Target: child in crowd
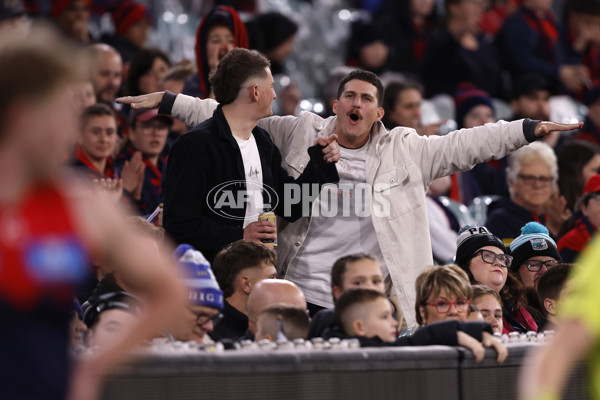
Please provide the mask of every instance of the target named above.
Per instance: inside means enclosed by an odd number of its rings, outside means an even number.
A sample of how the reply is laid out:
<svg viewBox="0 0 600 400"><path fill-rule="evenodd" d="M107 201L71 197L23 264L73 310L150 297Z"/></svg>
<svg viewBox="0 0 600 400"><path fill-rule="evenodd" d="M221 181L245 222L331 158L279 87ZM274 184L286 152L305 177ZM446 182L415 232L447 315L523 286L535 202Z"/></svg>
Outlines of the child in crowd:
<svg viewBox="0 0 600 400"><path fill-rule="evenodd" d="M540 278L537 289L539 302L542 305L545 318L544 322L540 324L539 332L550 330L556 331L559 327L559 322L557 318L557 302L562 298L565 291L565 284L572 268L572 264L563 263L565 264L559 264L549 270Z"/></svg>
<svg viewBox="0 0 600 400"><path fill-rule="evenodd" d="M309 319L307 313L303 310L284 304L277 304L266 308L260 313L257 323L257 331L255 339L257 341L266 339L270 341L305 339L308 337L309 325Z"/></svg>
<svg viewBox="0 0 600 400"><path fill-rule="evenodd" d="M414 335L397 338L397 332L398 322L394 319L392 305L384 294L370 289L352 289L341 295L336 304L335 315L337 323L343 330L342 337L357 337L362 347L434 345L465 346L473 351L477 360L483 359L484 347L494 347L498 352L498 362L502 362L507 354L507 350L498 339L492 336L490 327L487 323L475 322L443 321L420 328Z"/></svg>
<svg viewBox="0 0 600 400"><path fill-rule="evenodd" d="M502 333L503 326L502 305L501 298L497 292L484 285L476 284L471 286L473 291L472 304L478 309L482 316L484 321L490 324L494 333Z"/></svg>
<svg viewBox="0 0 600 400"><path fill-rule="evenodd" d="M380 265L376 258L370 255L363 253L357 253L340 258L334 264L331 271L331 285L334 304L336 303L338 298L346 291L353 288L369 288L383 293L385 291L383 273ZM313 316L310 327L309 338L320 337L327 334L328 331L335 327L334 309L326 309L319 312Z"/></svg>

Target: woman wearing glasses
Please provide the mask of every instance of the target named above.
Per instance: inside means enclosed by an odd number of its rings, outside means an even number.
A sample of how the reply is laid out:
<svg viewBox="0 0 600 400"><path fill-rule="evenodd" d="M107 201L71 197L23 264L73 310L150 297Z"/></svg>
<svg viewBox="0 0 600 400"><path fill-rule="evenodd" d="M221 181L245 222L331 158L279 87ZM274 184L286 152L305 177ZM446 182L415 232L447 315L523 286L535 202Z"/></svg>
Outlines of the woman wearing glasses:
<svg viewBox="0 0 600 400"><path fill-rule="evenodd" d="M519 280L509 272L513 260L512 256L508 255L508 251L500 239L493 235L485 226L472 226L468 225L460 229L457 244L456 264L466 272L472 284L482 284L496 291L502 299L503 317L503 333L537 331L537 324L526 308L527 302L523 286Z"/></svg>
<svg viewBox="0 0 600 400"><path fill-rule="evenodd" d="M537 221L548 227L553 234L557 233L563 221L562 216L565 206L558 204L547 210L550 201L557 188L556 184L558 177L557 159L551 147L542 142L535 142L516 151L508 157L507 180L509 187L510 199L502 198L493 202L488 209L488 217L486 225L492 233L508 244L520 234L520 228L528 222ZM546 211L555 211L547 216ZM554 210L558 207L558 211Z"/></svg>

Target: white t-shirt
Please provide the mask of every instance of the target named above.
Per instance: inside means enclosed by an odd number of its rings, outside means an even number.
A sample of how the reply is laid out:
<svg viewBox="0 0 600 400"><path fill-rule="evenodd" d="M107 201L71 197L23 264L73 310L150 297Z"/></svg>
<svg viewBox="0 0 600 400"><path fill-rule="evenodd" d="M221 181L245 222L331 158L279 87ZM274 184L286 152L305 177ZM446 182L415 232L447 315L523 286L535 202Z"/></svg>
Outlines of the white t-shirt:
<svg viewBox="0 0 600 400"><path fill-rule="evenodd" d="M302 247L290 264L286 277L300 287L309 303L329 308L333 307L330 280L331 270L334 262L341 257L352 254L362 252L372 255L379 259L385 276L386 270L371 216L370 190L366 184L366 173L365 169L367 153L371 140L358 150L340 147L340 159L336 165L340 179L339 184L326 187L320 192L318 213L314 207L309 231ZM337 203L337 212L335 212L333 202Z"/></svg>
<svg viewBox="0 0 600 400"><path fill-rule="evenodd" d="M244 166L246 183L247 194L246 211L243 228L245 229L249 224L258 220L258 216L263 210L263 199L262 195L263 181L263 176L261 162L255 138L252 134L248 140L242 140L234 136L235 139L240 149Z"/></svg>

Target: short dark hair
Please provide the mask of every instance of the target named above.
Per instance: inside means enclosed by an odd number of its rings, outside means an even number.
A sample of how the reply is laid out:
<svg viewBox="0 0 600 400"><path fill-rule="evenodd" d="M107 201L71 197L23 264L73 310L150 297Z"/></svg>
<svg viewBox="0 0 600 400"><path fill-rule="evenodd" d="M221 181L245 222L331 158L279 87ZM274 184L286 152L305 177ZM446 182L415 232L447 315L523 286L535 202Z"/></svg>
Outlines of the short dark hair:
<svg viewBox="0 0 600 400"><path fill-rule="evenodd" d="M266 263L276 265L276 253L270 248L261 244L245 240L239 240L226 247L217 254L212 264L213 272L223 293L225 298L230 297L235 291L235 282L236 278L241 271L247 268L257 268L261 267Z"/></svg>
<svg viewBox="0 0 600 400"><path fill-rule="evenodd" d="M406 90L411 89L417 90L423 97L424 93L424 89L423 85L416 81L412 80L405 80L403 81L396 81L389 83L385 89L383 101L383 107L386 114L392 112L397 104L399 95Z"/></svg>
<svg viewBox="0 0 600 400"><path fill-rule="evenodd" d="M557 300L573 266L573 264L565 263L560 263L551 268L539 278L537 289L538 300L545 317L547 314L544 305L544 300L547 298Z"/></svg>
<svg viewBox="0 0 600 400"><path fill-rule="evenodd" d="M365 259L368 259L374 261L378 261L374 256L364 253L356 253L350 255L344 256L335 261L332 268L331 273L331 288L336 287L334 286L341 287L343 286L344 273L345 275L348 265L351 263Z"/></svg>
<svg viewBox="0 0 600 400"><path fill-rule="evenodd" d="M171 63L167 54L156 48L146 48L138 51L132 60L130 65L125 84L126 94L131 96L142 95L141 91L139 87L139 79L151 69L155 60L159 58L163 60L167 65L171 66Z"/></svg>
<svg viewBox="0 0 600 400"><path fill-rule="evenodd" d="M348 334L346 329L347 317L349 310L350 310L357 305L372 302L380 298L387 299L387 297L382 293L372 289L364 289L358 288L356 289L352 289L345 292L339 297L337 303L336 303L334 312L336 324L343 329L346 334Z"/></svg>
<svg viewBox="0 0 600 400"><path fill-rule="evenodd" d="M356 70L351 72L342 79L338 87L337 95L337 99L340 99L345 89L345 85L349 82L353 80L360 80L371 84L376 87L377 93L377 101L379 106L383 104L384 89L381 80L377 76L377 75L369 71L361 70Z"/></svg>
<svg viewBox="0 0 600 400"><path fill-rule="evenodd" d="M282 332L289 341L297 338L306 339L309 333L309 327L310 323L306 311L286 304L276 304L268 307L259 313L257 328L264 332L268 333L272 338L276 340L279 329L279 321L282 325Z"/></svg>
<svg viewBox="0 0 600 400"><path fill-rule="evenodd" d="M569 0L567 8L568 12L575 12L584 14L588 14L597 16L600 15L600 0Z"/></svg>
<svg viewBox="0 0 600 400"><path fill-rule="evenodd" d="M107 116L112 117L117 123L117 118L115 113L108 105L101 103L96 103L85 108L82 113L80 117L80 125L82 129L92 117L96 117Z"/></svg>
<svg viewBox="0 0 600 400"><path fill-rule="evenodd" d="M244 83L249 79L255 77L265 78L267 76L265 69L271 66L268 59L256 52L241 48L234 48L221 59L215 72L210 76L209 80L216 99L221 105L225 105L233 103L237 97Z"/></svg>

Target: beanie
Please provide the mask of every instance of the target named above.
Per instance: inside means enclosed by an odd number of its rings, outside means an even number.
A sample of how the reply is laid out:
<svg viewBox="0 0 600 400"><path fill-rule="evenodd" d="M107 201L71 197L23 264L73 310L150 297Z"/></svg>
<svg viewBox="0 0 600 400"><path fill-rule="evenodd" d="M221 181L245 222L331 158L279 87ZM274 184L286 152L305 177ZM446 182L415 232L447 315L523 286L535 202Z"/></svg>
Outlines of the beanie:
<svg viewBox="0 0 600 400"><path fill-rule="evenodd" d="M50 12L51 17L55 18L61 15L74 1L75 0L53 0ZM81 0L86 3L87 3L88 7L91 5L91 0Z"/></svg>
<svg viewBox="0 0 600 400"><path fill-rule="evenodd" d="M459 230L459 235L457 239L457 249L455 263L464 270L467 271L469 261L477 250L487 246L495 246L507 254L508 252L502 241L494 235L484 226L466 225Z"/></svg>
<svg viewBox="0 0 600 400"><path fill-rule="evenodd" d="M582 196L591 193L599 192L600 190L600 174L596 174L589 178L589 179L586 183L582 192Z"/></svg>
<svg viewBox="0 0 600 400"><path fill-rule="evenodd" d="M516 238L510 245L510 249L513 260L511 267L516 272L524 262L530 258L537 256L548 256L553 258L562 263L562 259L558 251L555 241L549 236L549 232L547 228L541 224L536 222L529 222L521 228L521 235Z"/></svg>
<svg viewBox="0 0 600 400"><path fill-rule="evenodd" d="M459 128L463 128L463 121L467 114L475 107L479 105L484 105L489 107L494 113L495 111L492 101L487 92L477 89L472 84L460 84L454 98L456 110L455 113L455 120Z"/></svg>
<svg viewBox="0 0 600 400"><path fill-rule="evenodd" d="M216 280L209 263L200 251L194 249L191 245L185 244L181 244L174 250L174 256L183 270L185 278L183 283L186 287L188 295L188 301L196 305L201 305L221 310L224 306L223 294Z"/></svg>
<svg viewBox="0 0 600 400"><path fill-rule="evenodd" d="M119 36L124 36L132 25L133 25L139 21L145 19L150 20L147 11L146 5L136 3L132 1L126 1L116 7L112 12L112 17L116 33Z"/></svg>

